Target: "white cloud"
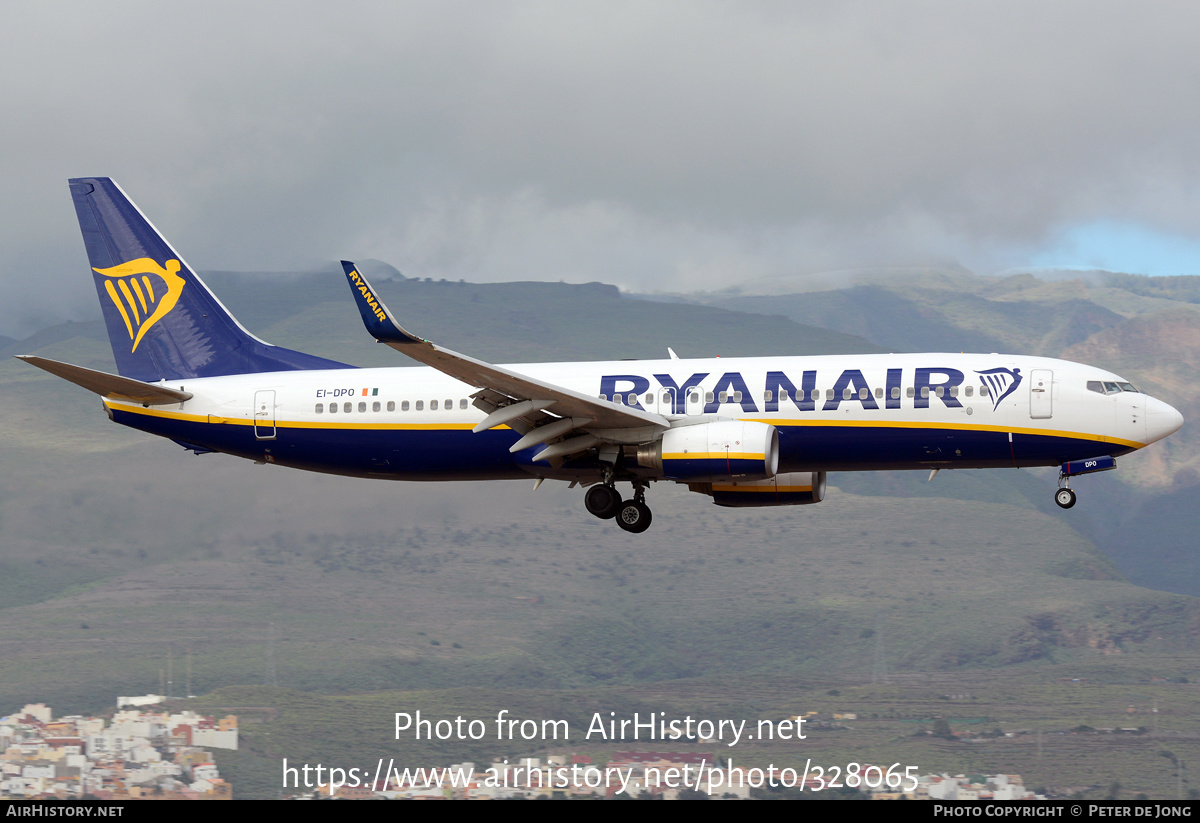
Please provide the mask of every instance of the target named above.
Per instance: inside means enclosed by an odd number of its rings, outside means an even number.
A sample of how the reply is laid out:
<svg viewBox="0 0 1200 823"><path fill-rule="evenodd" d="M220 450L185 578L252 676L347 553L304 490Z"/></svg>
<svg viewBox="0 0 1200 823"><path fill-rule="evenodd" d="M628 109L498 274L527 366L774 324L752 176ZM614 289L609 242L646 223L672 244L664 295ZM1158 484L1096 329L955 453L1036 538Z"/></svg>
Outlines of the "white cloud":
<svg viewBox="0 0 1200 823"><path fill-rule="evenodd" d="M1189 242L1200 235L1200 155L1194 99L1200 65L1191 34L1200 9L1190 4L1060 3L887 4L539 3L160 4L63 2L12 6L0 47L4 197L0 205L0 330L80 314L91 295L64 178L92 174L113 175L200 268L289 268L363 253L443 276L477 279L599 279L648 290L711 288L771 273L955 259L984 270L1019 265L1054 247L1065 228L1099 221L1136 225Z"/></svg>

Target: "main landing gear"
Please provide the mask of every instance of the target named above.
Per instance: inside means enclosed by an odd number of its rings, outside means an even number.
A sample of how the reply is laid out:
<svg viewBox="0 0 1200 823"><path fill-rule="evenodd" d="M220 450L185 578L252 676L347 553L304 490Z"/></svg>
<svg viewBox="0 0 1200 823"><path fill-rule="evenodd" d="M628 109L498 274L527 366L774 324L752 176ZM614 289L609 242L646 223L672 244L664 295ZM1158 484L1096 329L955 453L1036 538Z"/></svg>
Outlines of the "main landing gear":
<svg viewBox="0 0 1200 823"><path fill-rule="evenodd" d="M621 502L620 495L607 477L605 482L590 487L585 495L585 506L590 513L601 519L615 519L619 527L631 533L642 533L649 527L652 520L651 509L644 503L645 485L634 481L634 498Z"/></svg>

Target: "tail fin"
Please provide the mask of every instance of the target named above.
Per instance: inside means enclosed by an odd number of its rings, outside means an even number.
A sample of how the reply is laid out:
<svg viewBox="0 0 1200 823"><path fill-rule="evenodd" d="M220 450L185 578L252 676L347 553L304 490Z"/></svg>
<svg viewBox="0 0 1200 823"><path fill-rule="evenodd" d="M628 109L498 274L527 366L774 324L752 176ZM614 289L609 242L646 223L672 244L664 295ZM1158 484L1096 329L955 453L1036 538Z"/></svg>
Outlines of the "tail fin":
<svg viewBox="0 0 1200 823"><path fill-rule="evenodd" d="M117 185L110 178L76 178L69 183L119 374L145 382L275 371L351 368L341 363L270 345L246 331Z"/></svg>

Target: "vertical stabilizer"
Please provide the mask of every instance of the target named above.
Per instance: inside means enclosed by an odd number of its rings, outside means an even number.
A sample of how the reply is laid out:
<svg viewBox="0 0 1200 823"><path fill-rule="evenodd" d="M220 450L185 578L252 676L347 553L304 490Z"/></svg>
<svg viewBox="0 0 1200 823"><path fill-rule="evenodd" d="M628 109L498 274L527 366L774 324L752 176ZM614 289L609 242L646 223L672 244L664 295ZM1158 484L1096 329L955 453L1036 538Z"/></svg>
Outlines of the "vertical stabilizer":
<svg viewBox="0 0 1200 823"><path fill-rule="evenodd" d="M262 372L350 367L345 364L270 345L246 331L117 185L109 178L76 178L69 183L119 374L146 382Z"/></svg>

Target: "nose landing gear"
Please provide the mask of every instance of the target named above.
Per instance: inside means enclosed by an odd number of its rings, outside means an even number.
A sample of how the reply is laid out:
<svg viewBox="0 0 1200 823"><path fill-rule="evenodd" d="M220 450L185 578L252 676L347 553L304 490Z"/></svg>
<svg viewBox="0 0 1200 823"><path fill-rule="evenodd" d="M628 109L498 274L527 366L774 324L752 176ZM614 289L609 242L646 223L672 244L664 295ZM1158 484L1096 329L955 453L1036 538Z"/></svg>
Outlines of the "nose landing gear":
<svg viewBox="0 0 1200 823"><path fill-rule="evenodd" d="M1057 505L1064 509L1069 509L1075 505L1077 498L1076 493L1068 487L1065 486L1058 489L1055 494L1055 501Z"/></svg>
<svg viewBox="0 0 1200 823"><path fill-rule="evenodd" d="M1058 481L1058 488L1055 494L1055 501L1058 506L1064 509L1070 509L1076 504L1077 497L1074 491L1070 489L1070 480L1072 476L1108 471L1116 468L1116 460L1111 456L1102 456L1083 460L1066 462L1061 465Z"/></svg>

